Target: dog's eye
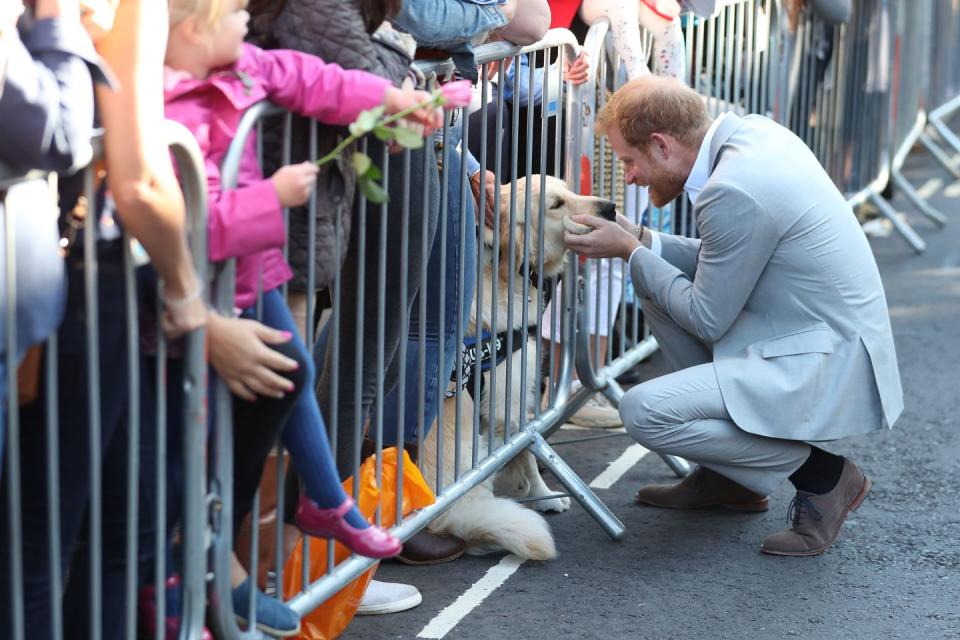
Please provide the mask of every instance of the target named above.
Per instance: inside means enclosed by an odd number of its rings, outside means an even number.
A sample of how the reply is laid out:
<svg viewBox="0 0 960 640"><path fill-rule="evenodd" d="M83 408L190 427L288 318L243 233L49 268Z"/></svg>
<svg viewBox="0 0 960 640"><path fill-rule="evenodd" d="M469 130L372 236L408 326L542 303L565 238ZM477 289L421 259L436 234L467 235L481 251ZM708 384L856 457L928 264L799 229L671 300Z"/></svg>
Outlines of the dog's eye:
<svg viewBox="0 0 960 640"><path fill-rule="evenodd" d="M553 198L550 202L547 208L552 210L554 209L558 209L562 206L564 202L562 198Z"/></svg>

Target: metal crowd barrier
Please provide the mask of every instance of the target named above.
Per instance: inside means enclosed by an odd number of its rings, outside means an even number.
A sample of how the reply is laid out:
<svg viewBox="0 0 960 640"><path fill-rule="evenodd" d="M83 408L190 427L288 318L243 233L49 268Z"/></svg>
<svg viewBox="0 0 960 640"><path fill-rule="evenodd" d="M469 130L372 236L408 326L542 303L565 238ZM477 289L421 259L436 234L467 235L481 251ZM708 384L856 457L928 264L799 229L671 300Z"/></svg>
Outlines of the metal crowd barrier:
<svg viewBox="0 0 960 640"><path fill-rule="evenodd" d="M960 138L949 126L949 121L960 109L960 66L956 62L956 48L960 38L960 5L955 1L934 3L932 33L930 41L930 53L928 99L929 111L928 120L935 137L926 132L920 138L921 142L951 177L960 180L960 172L956 158L960 151ZM935 140L939 140L953 151L953 158Z"/></svg>
<svg viewBox="0 0 960 640"><path fill-rule="evenodd" d="M385 204L379 208L380 222L396 216L391 233L401 233L402 259L387 265L387 226L368 232L375 220L368 214L355 214L361 252L377 247L376 286L345 290L339 274L330 285L332 341L341 341L343 305L363 301L355 333L364 336L364 321L376 336L378 382L367 431L377 455L377 485L382 485L380 461L386 438L385 379L391 360L406 363L411 313L444 315L452 304L461 309L466 282L461 274L458 297L403 310L398 317L385 317L386 278L398 276L405 299L409 280L423 291L428 282L427 255L434 234L445 257L452 227L447 220L449 199L459 195L459 274L470 259L494 273L519 274L522 286L510 278L503 313L489 301L501 298L497 277L488 283L481 267L473 284L472 318L485 318L494 337L515 322L522 330L502 332L507 352L520 351L519 373L510 358L487 374L491 392L483 399L481 362L456 357L452 399L438 407L435 446L436 476L427 478L438 496L435 504L406 516L399 512L403 492L402 455L398 462L396 535L406 540L515 458L531 452L558 477L568 493L532 496L536 502L573 496L614 539L622 536L623 526L544 440L599 391L616 406L624 393L616 379L655 351L658 344L645 327L624 266L610 261L566 262L560 289L543 277L544 226L530 224L547 214L546 175L559 176L572 191L613 199L629 217L664 232L696 235L694 215L685 197L665 209L647 208L640 190L624 185L611 149L592 132L596 113L625 79L611 45L606 22L592 26L584 45L592 61L588 83L580 88L564 83L558 59L572 59L580 48L570 32L554 29L541 43L521 49L497 42L479 48L480 77L476 89L480 110L456 111L441 131L440 203L424 202L421 222L412 225L411 192L427 189L411 177L411 154L425 154L433 162L433 147L402 153L404 189L389 195L403 203L399 213ZM943 9L924 3L923 11L891 14L888 0L864 0L851 22L826 35L813 19L804 17L795 35L788 32L777 0L728 1L709 19L685 16L687 82L702 94L710 112L761 113L788 125L809 144L853 205L878 198L888 176L900 170L901 152L924 135L919 123L929 88L913 78L891 84L892 63L919 64L929 53L910 34ZM232 409L226 387L217 383L215 454L210 490L213 581L210 587L214 627L226 638L254 637L254 619L245 631L237 625L230 599L230 567L232 551ZM463 244L472 230L465 202L472 197L465 165L453 175L449 154L473 148L480 166L492 170L502 190L494 194L493 245L478 242L476 255L466 255ZM300 590L287 603L301 615L307 614L375 563L356 554L336 564L330 545L324 575L311 577L309 553L303 552ZM223 189L235 188L241 151L266 117L286 117L283 162L290 161L290 115L263 102L247 111L223 167ZM335 457L338 443L358 452L350 461L356 496L366 418L358 416L350 433L330 436ZM283 464L277 464L275 579L283 598ZM233 309L233 265L217 265L216 306L226 313ZM419 389L421 425L427 384L424 371L424 328L420 323L419 377L398 376L399 395L412 383ZM255 498L248 573L257 577L259 504ZM453 71L453 63L447 61L419 65L430 86ZM590 297L594 280L607 288L607 341L600 340L601 296ZM443 423L453 424L453 474L444 473L444 434ZM546 392L539 402L515 393L541 374ZM396 354L387 353L383 342L388 325L402 328ZM310 248L307 289L316 289L315 246ZM483 417L503 415L504 433L489 432ZM665 462L680 476L690 470L685 460L665 456ZM816 57L813 47L831 42L832 63ZM309 237L315 236L316 197L308 203ZM477 225L485 236L482 219L487 196L481 191ZM459 311L455 343L468 338ZM316 327L308 322L304 342L314 345ZM425 211L440 204L436 230ZM419 428L417 446L422 455L429 440ZM340 407L335 403L325 421L335 424ZM886 46L893 27L902 47ZM335 254L348 250L338 230ZM387 173L387 152L373 160ZM307 296L307 318L314 318L313 296ZM356 381L333 375L337 385L355 385ZM397 441L403 436L403 417L397 416ZM538 338L558 334L557 347ZM504 242L511 247L522 242L522 251L502 251ZM410 258L418 242L423 260ZM358 345L356 366L359 370L364 345ZM449 381L440 378L437 391L445 391ZM335 373L344 363L325 362ZM538 181L539 197L527 187ZM573 386L574 370L582 384ZM468 404L468 387L476 401Z"/></svg>
<svg viewBox="0 0 960 640"><path fill-rule="evenodd" d="M955 154L960 154L960 138L948 127L948 120L960 110L960 67L956 63L956 46L960 39L960 2L950 0L935 3L933 10L933 36L930 46L931 53L930 68L929 101L931 108L929 116L930 124L943 142L950 146ZM949 159L949 166L955 170L957 165L955 159ZM942 155L934 154L938 160L944 159ZM960 178L952 171L955 178Z"/></svg>
<svg viewBox="0 0 960 640"><path fill-rule="evenodd" d="M502 332L507 353L521 353L519 372L508 355L505 364L490 371L489 389L505 391L489 394L488 406L482 406L481 361L465 364L458 349L451 386L458 389L446 408L440 403L436 428L436 478L427 478L437 495L435 504L404 517L399 508L393 534L406 540L519 455L533 455L560 480L568 493L530 496L531 501L554 500L572 496L593 515L612 538L620 539L624 527L546 442L543 435L562 423L572 402L584 403L592 392L584 390L571 397L577 307L572 287L554 307L563 335L559 353L544 349L539 338L548 283L544 276L544 226L537 223L550 207L545 188L548 173L560 177L575 194L579 189L581 110L580 89L563 83L561 59L574 60L580 47L570 32L556 28L537 44L521 49L505 43L491 43L476 49L482 73L477 88L481 106L471 127L468 110L452 111L441 133L440 212L435 234L444 253L451 227L447 224L448 200L458 192L460 204L459 300L440 300L427 307L421 295L419 313L444 315L446 305L463 305L465 260L475 260L492 273L521 274L522 285L510 277L505 293L495 276L488 282L478 267L471 316L485 320L493 337ZM217 383L217 421L210 503L214 505L212 612L217 632L231 638L251 637L254 632L241 630L234 619L229 593L230 587L232 442L229 394ZM379 484L384 433L383 380L387 364L383 344L385 323L398 323L402 328L397 357L405 363L410 312L385 319L382 305L387 272L385 226L377 238L368 237L369 215L354 214L361 244L379 241L378 291L344 291L339 274L331 285L333 340L340 340L339 309L357 299L366 305L358 318L377 325L377 396L371 409L369 437L374 440ZM474 230L465 202L473 197L464 163L458 175L450 173L450 154L477 147L469 137L480 136L477 162L493 171L501 188L494 195L495 222L492 230L482 228L487 195L481 191L479 212L480 239L492 231L492 247L479 240L476 255L466 255L462 245ZM287 603L301 615L307 614L375 563L356 554L335 566L331 549L326 574L311 582L306 554L301 568L303 589ZM404 256L397 267L404 288L410 269L419 269L419 287L427 287L426 254L421 264L407 265L407 248L418 242L427 250L428 221L418 228L410 221L409 190L419 188L419 181L409 173L411 153L426 153L433 162L433 142L420 151L403 151L404 193L390 193L395 200L402 197L403 209L392 230L403 235ZM241 151L264 118L284 113L266 102L249 109L223 162L223 190L235 188ZM233 264L217 266L216 306L225 311L233 308ZM444 422L453 423L454 455L452 478L444 473ZM398 378L401 398L405 384L418 384L422 417L424 390L423 322L420 326L419 380ZM282 585L282 496L278 496L276 567L276 584ZM419 65L431 85L452 71L451 61ZM483 432L481 415L502 416L504 432ZM543 403L539 399L541 369L527 362L550 363ZM253 532L248 572L257 576L257 534ZM576 260L568 260L562 278L573 283L578 278ZM536 384L537 402L515 391ZM309 256L308 290L315 286L313 253ZM311 238L317 204L313 197L308 205ZM456 344L464 343L463 318L458 313ZM403 493L402 455L396 489L398 500ZM355 496L361 459L352 460ZM364 432L359 419L352 435L357 446ZM424 452L425 430L418 429L418 450ZM450 143L458 127L463 131L460 146ZM308 322L306 344L314 343L314 328ZM251 518L255 528L260 516L256 500ZM441 376L438 385L441 398L449 383ZM468 385L477 401L466 406ZM337 375L338 385L356 384ZM506 96L506 82L512 82L512 96ZM343 366L335 361L324 363L325 368ZM503 251L502 241L519 249ZM386 172L387 154L378 162ZM337 255L344 249L337 233ZM398 438L403 433L403 419L399 419ZM290 160L288 140L283 161ZM502 308L490 301L505 298ZM508 79L508 62L516 72ZM386 220L388 204L379 212ZM330 442L336 453L337 436ZM289 118L284 133L289 138Z"/></svg>
<svg viewBox="0 0 960 640"><path fill-rule="evenodd" d="M58 373L58 352L73 345L61 342L56 331L43 344L43 406L35 399L34 419L22 422L18 405L18 367L22 350L17 348L16 214L25 215L22 206L17 213L4 206L5 252L5 327L6 399L3 409L6 429L2 437L5 456L4 482L8 508L2 516L8 537L9 571L0 580L9 580L10 601L0 604L9 614L9 638L63 637L65 625L79 624L64 617L63 597L71 579L71 565L79 562L77 554L89 553L89 585L85 585L90 617L87 637L101 638L105 625L122 618L124 638L138 637L138 594L145 578L140 573L142 558L153 556L155 629L165 629L166 577L174 571L179 577L180 639L200 637L205 611L204 529L205 445L206 440L204 331L195 331L182 338L183 378L181 416L167 415L167 346L159 321L163 306L157 293L155 327L139 324L137 267L142 264L129 236L121 236L98 184L105 174L96 167L103 153L100 137L94 139L95 161L85 170L82 197L87 200L82 225L72 229L83 241L72 247L62 241L60 246L83 257L64 264L64 269L82 269L85 329L86 370ZM58 488L70 479L60 478L60 461L76 452L61 449L59 435L71 425L61 411L58 375L72 372L88 381L86 406L64 407L87 416L88 428L90 486L85 548L61 548L61 497ZM125 474L124 569L125 611L105 610L102 595L105 541L118 532L104 529L104 495L122 483L115 476L105 485L107 449L100 399L107 395L126 395L126 410L112 430L116 437L126 430ZM100 329L98 239L119 239L123 247L123 304L127 315L125 354L128 370L126 388L102 388L100 374L117 364L101 359ZM24 543L41 532L23 529L22 471L44 469L47 507L45 518L50 592L48 629L25 628L24 604L37 608L38 602L25 603L25 579L41 579L23 554ZM188 219L190 248L201 278L206 270L206 182L197 143L182 125L166 122L165 135L180 176ZM182 453L182 511L168 514L168 482L174 481L167 469L168 420L180 431ZM141 384L141 372L146 370L140 343L142 334L156 334L156 384L153 391ZM44 459L24 458L20 451L24 428L44 429L46 442ZM48 180L48 208L57 206L56 177L33 174L0 178L0 193L32 179ZM139 503L141 472L155 475L156 493L153 505ZM152 508L154 539L147 541L139 529L138 516L146 508ZM175 524L179 547L176 563L168 558L170 534ZM153 449L155 469L141 468L141 452ZM155 423L155 439L140 438L144 419ZM156 413L148 414L144 407L144 394L155 394ZM40 214L44 204L36 201L28 213ZM65 567L60 566L61 552L68 559Z"/></svg>
<svg viewBox="0 0 960 640"><path fill-rule="evenodd" d="M950 175L960 180L960 171L927 130L929 95L936 85L931 79L931 58L955 53L955 43L943 43L942 54L933 48L934 34L952 23L941 15L949 5L932 1L863 0L854 4L850 23L829 27L807 10L801 18L793 44L794 66L789 81L792 98L785 123L807 142L854 208L869 201L917 253L924 251L926 244L913 227L894 210L883 195L892 183L920 213L941 227L947 221L944 215L929 204L901 173L903 162L918 141ZM950 142L948 130L943 138Z"/></svg>

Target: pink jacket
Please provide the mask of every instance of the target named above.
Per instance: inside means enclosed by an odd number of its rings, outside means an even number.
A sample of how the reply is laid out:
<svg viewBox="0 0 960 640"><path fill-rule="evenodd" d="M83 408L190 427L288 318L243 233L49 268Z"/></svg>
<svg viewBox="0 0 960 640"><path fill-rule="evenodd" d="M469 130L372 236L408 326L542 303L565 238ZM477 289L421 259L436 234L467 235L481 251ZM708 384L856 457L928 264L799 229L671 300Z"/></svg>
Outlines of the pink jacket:
<svg viewBox="0 0 960 640"><path fill-rule="evenodd" d="M241 158L237 189L225 192L221 190L220 164L236 134L239 122L246 109L261 100L268 99L287 109L329 124L344 125L353 121L360 112L381 104L389 81L362 71L344 69L313 56L290 50L263 50L245 43L240 59L230 67L213 72L202 81L186 73L167 69L165 79L165 117L184 124L196 137L205 160L208 186L208 241L209 259L215 262L237 257L236 306L242 309L254 304L259 281L266 293L290 279L292 273L281 252L286 239L280 202L271 180L263 177L257 157L255 137L250 135Z"/></svg>

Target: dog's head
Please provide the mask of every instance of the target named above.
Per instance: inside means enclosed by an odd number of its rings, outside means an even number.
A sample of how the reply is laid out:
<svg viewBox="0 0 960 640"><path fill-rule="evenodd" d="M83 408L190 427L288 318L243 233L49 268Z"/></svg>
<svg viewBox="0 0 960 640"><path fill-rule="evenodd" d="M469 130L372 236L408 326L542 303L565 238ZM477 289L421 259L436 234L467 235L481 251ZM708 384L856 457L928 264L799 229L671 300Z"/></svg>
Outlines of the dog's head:
<svg viewBox="0 0 960 640"><path fill-rule="evenodd" d="M520 268L524 253L526 220L525 207L529 201L529 257L532 271L540 264L540 234L542 228L543 238L543 276L548 277L558 274L563 268L565 249L563 238L564 229L583 234L590 229L571 221L571 215L595 215L614 221L616 214L616 206L614 202L602 198L579 195L570 190L562 180L551 176L533 175L529 182L523 177L516 182L515 227L511 246L510 209L511 184L501 186L499 234L499 244L495 245L493 229L485 228L485 239L488 247L498 246L501 253L500 263L503 274L507 273L511 247L514 252L515 267Z"/></svg>

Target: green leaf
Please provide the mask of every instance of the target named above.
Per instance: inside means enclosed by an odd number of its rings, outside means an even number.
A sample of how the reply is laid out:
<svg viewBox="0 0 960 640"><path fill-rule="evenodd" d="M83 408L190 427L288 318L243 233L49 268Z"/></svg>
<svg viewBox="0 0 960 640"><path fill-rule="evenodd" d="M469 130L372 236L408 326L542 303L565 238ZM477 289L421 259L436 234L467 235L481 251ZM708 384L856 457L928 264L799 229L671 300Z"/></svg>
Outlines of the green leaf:
<svg viewBox="0 0 960 640"><path fill-rule="evenodd" d="M371 165L364 175L369 179L373 181L380 181L382 177L382 173L380 169L375 165L371 164Z"/></svg>
<svg viewBox="0 0 960 640"><path fill-rule="evenodd" d="M377 125L373 131L374 135L380 140L384 142L391 142L394 138L394 130L388 127L381 125Z"/></svg>
<svg viewBox="0 0 960 640"><path fill-rule="evenodd" d="M350 133L355 136L360 137L374 130L378 122L383 115L384 111L384 107L380 106L373 109L364 111L360 113L354 123L349 126Z"/></svg>
<svg viewBox="0 0 960 640"><path fill-rule="evenodd" d="M423 136L420 134L410 129L403 127L396 127L394 130L395 141L402 146L408 149L418 149L422 147L424 143Z"/></svg>
<svg viewBox="0 0 960 640"><path fill-rule="evenodd" d="M358 185L361 191L368 201L377 204L382 204L388 201L388 194L378 183L362 175L358 180Z"/></svg>
<svg viewBox="0 0 960 640"><path fill-rule="evenodd" d="M365 175L372 166L372 161L365 153L359 152L354 152L352 155L352 164L354 169L358 175Z"/></svg>

